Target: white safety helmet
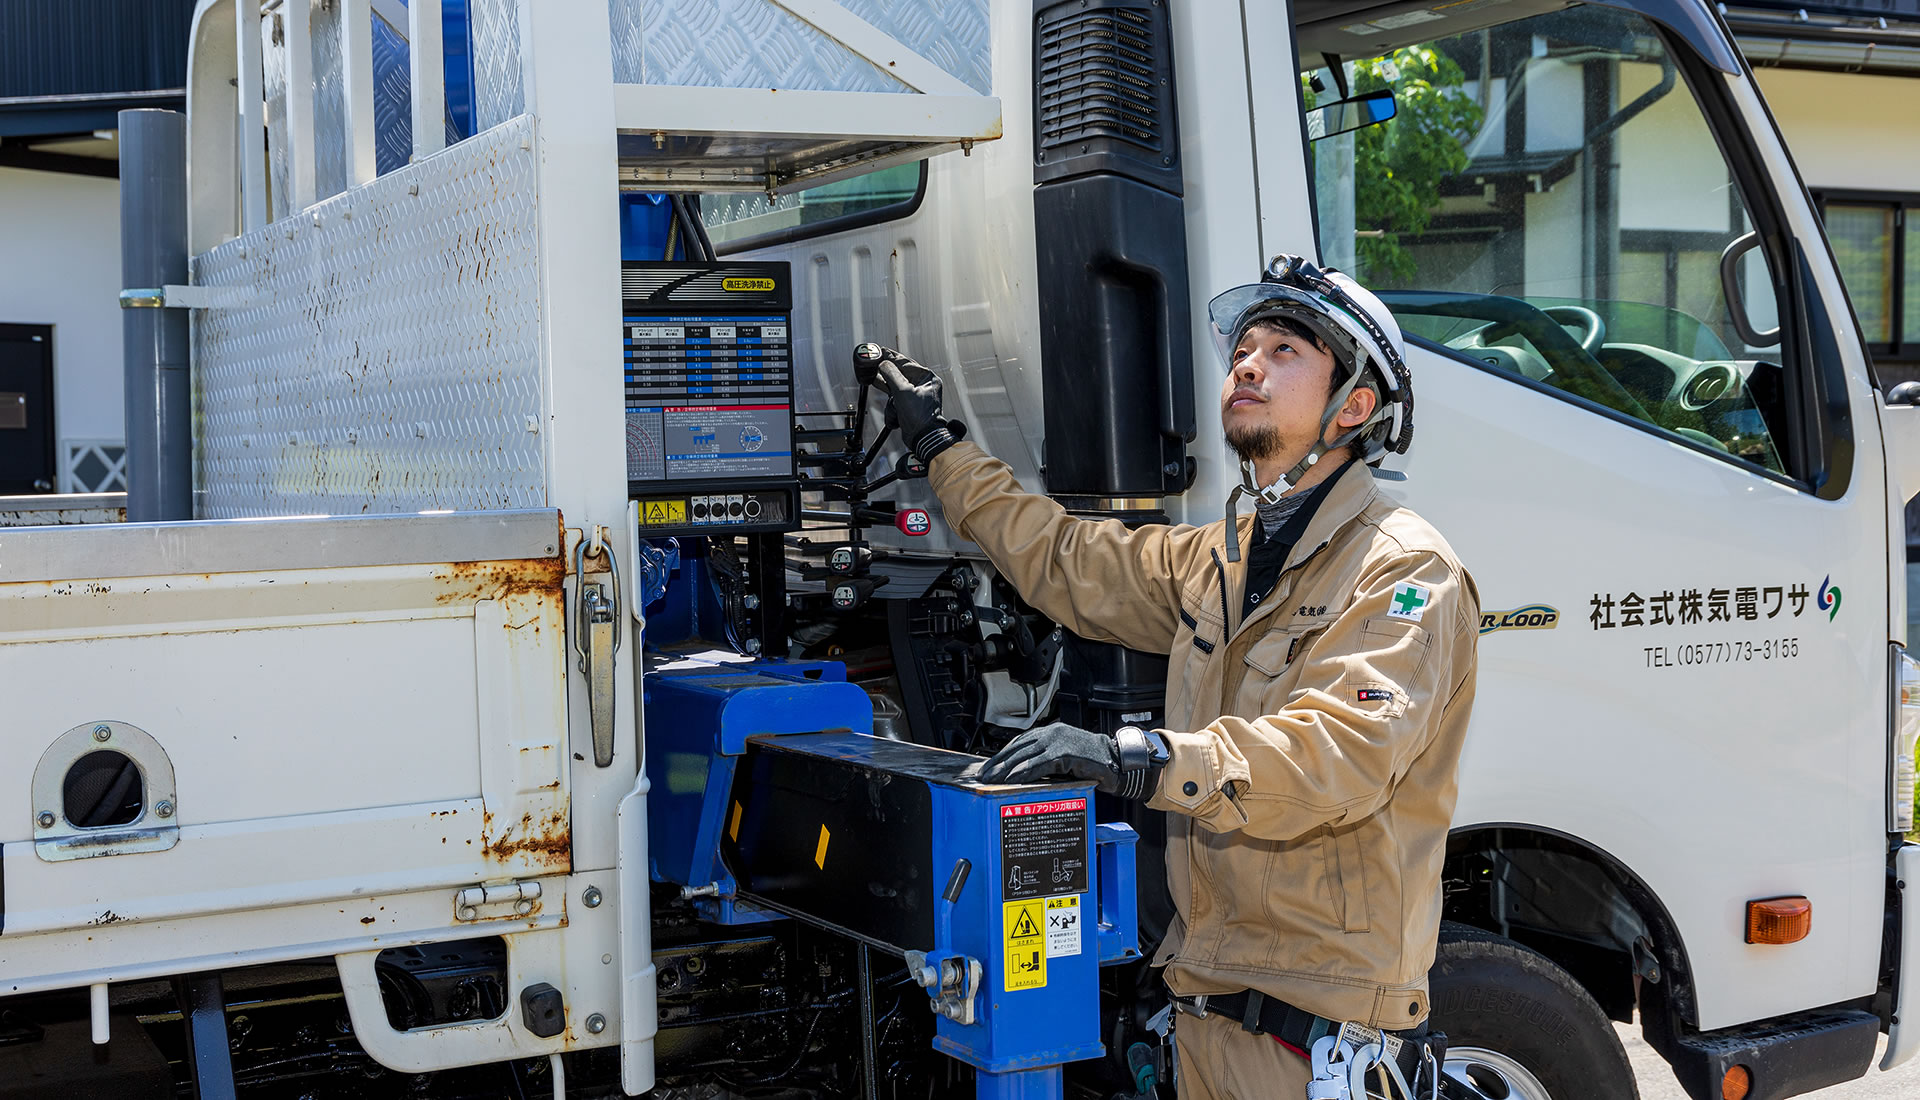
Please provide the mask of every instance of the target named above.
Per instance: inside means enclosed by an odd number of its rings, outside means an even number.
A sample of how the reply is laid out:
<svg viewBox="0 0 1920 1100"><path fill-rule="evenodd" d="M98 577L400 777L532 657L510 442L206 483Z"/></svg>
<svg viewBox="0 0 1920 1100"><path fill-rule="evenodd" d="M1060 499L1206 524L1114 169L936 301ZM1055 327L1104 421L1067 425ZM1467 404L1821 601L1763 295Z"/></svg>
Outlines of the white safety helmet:
<svg viewBox="0 0 1920 1100"><path fill-rule="evenodd" d="M1269 486L1258 486L1251 461L1242 461L1242 482L1227 502L1229 517L1243 491L1273 502L1328 453L1360 440L1363 461L1373 466L1390 453L1405 453L1411 443L1414 405L1410 374L1404 360L1405 342L1396 320L1378 297L1341 272L1321 270L1303 258L1281 254L1270 260L1261 282L1232 288L1214 297L1208 306L1212 335L1225 369L1232 370L1233 354L1246 330L1260 321L1286 319L1306 327L1330 347L1337 369L1344 375L1325 408L1320 423L1320 437L1301 461ZM1329 443L1323 442L1326 429L1358 385L1371 388L1379 399L1369 419ZM1230 539L1229 558L1237 561L1237 539Z"/></svg>

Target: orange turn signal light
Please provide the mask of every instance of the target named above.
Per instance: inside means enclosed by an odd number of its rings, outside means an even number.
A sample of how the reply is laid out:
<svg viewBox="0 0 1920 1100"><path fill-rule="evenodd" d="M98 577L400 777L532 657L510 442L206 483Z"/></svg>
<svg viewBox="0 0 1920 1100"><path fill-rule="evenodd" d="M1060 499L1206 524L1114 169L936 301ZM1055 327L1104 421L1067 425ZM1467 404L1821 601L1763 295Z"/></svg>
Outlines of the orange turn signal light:
<svg viewBox="0 0 1920 1100"><path fill-rule="evenodd" d="M1744 1065L1735 1065L1728 1068L1724 1074L1721 1089L1722 1100L1743 1100L1749 1094L1751 1087L1751 1076L1749 1071Z"/></svg>
<svg viewBox="0 0 1920 1100"><path fill-rule="evenodd" d="M1811 902L1803 895L1749 901L1746 908L1746 927L1745 942L1751 944L1789 944L1804 939L1811 931Z"/></svg>

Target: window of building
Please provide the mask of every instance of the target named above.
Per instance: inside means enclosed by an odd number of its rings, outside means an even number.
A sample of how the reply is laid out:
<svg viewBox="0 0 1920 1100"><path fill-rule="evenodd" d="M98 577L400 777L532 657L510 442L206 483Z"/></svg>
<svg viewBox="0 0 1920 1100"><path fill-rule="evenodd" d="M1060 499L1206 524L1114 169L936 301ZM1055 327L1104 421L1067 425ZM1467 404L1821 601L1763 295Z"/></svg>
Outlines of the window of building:
<svg viewBox="0 0 1920 1100"><path fill-rule="evenodd" d="M925 189L926 161L895 166L768 199L761 193L726 193L702 195L702 214L717 253L725 255L871 225L907 216L917 209Z"/></svg>
<svg viewBox="0 0 1920 1100"><path fill-rule="evenodd" d="M1816 195L1833 251L1869 350L1876 356L1895 360L1920 359L1920 217L1920 195L1827 191Z"/></svg>

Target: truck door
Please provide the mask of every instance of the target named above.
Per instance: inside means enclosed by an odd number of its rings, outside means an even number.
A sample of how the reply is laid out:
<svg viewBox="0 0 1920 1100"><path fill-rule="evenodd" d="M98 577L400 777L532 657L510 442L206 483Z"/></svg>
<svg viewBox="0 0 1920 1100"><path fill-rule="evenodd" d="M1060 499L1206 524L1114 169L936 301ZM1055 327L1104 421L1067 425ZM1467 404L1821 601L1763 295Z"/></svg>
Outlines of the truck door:
<svg viewBox="0 0 1920 1100"><path fill-rule="evenodd" d="M1621 7L1588 4L1516 18L1475 4L1477 27L1416 11L1370 23L1344 18L1301 27L1301 55L1337 54L1354 93L1391 88L1399 111L1392 121L1315 145L1321 255L1380 292L1407 333L1419 413L1406 479L1387 488L1438 526L1476 577L1483 603L1479 690L1454 826L1518 822L1577 838L1617 858L1652 889L1677 923L1691 964L1703 1030L1873 993L1882 904L1887 575L1884 488L1873 416L1847 414L1874 398L1843 301L1824 299L1813 274L1827 263L1797 184L1765 143L1774 138L1734 61L1711 65L1678 31ZM1780 948L1742 942L1746 901L1805 894L1819 915L1807 940Z"/></svg>
<svg viewBox="0 0 1920 1100"><path fill-rule="evenodd" d="M56 487L51 326L0 323L0 495L51 492Z"/></svg>

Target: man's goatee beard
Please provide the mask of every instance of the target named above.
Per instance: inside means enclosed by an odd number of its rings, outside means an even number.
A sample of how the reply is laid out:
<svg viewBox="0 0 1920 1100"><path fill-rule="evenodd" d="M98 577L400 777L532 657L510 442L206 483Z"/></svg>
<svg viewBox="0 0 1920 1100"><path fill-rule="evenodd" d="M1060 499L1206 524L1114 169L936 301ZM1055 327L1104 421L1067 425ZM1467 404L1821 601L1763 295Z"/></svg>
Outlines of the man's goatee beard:
<svg viewBox="0 0 1920 1100"><path fill-rule="evenodd" d="M1281 439L1276 429L1268 424L1244 429L1227 429L1225 440L1241 460L1257 462L1278 454L1281 446Z"/></svg>

